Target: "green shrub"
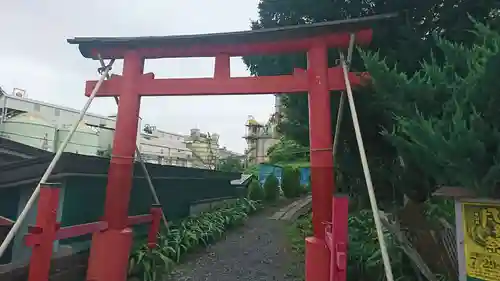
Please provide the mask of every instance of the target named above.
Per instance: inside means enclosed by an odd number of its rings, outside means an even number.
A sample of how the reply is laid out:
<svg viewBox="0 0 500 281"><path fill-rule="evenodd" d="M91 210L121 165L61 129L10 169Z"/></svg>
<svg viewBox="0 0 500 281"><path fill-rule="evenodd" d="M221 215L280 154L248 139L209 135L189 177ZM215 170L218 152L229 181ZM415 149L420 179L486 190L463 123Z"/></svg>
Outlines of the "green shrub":
<svg viewBox="0 0 500 281"><path fill-rule="evenodd" d="M174 265L180 261L183 255L199 247L206 246L212 242L222 237L224 232L228 229L235 226L243 224L248 215L258 210L261 206L258 202L244 198L231 205L199 214L199 215L186 218L177 223L170 225L168 233L163 233L159 235L158 243L156 248L150 249L143 243L133 251L129 260L129 266L128 273L129 277L145 281L150 281L165 280L165 275L170 272Z"/></svg>
<svg viewBox="0 0 500 281"><path fill-rule="evenodd" d="M264 185L265 200L269 202L274 202L278 200L280 193L279 186L279 182L277 178L272 174L266 178Z"/></svg>
<svg viewBox="0 0 500 281"><path fill-rule="evenodd" d="M298 169L290 167L285 167L283 170L283 176L282 187L283 193L286 198L294 198L299 196L303 193L302 190L303 189L300 183L300 172Z"/></svg>
<svg viewBox="0 0 500 281"><path fill-rule="evenodd" d="M263 189L260 185L258 181L259 180L253 180L250 184L248 190L248 198L252 200L259 201L261 201L265 199L265 194Z"/></svg>
<svg viewBox="0 0 500 281"><path fill-rule="evenodd" d="M308 186L307 184L303 185L301 183L300 187L301 187L300 191L301 195L307 194L309 192L308 190Z"/></svg>
<svg viewBox="0 0 500 281"><path fill-rule="evenodd" d="M311 178L309 175L309 179L307 183L304 187L305 188L305 192L306 194L312 192Z"/></svg>
<svg viewBox="0 0 500 281"><path fill-rule="evenodd" d="M377 237L372 212L363 210L350 214L348 223L349 229L349 247L347 280L355 281L360 280L381 281L385 280L384 270L379 243ZM305 253L305 246L304 239L309 236L313 236L312 215L310 212L309 214L300 218L289 227L288 232L288 237L292 245L292 250L296 253L298 258L303 258ZM411 272L407 272L403 264L403 256L402 251L397 245L390 234L386 231L383 232L391 259L395 280L407 281L419 279Z"/></svg>

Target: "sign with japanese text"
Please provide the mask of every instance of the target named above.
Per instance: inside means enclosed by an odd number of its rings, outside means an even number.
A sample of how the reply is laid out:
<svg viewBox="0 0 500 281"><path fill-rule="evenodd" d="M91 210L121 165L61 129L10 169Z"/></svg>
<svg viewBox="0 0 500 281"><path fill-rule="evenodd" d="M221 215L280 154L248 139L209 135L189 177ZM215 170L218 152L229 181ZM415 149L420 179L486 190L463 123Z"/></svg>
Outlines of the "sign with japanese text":
<svg viewBox="0 0 500 281"><path fill-rule="evenodd" d="M464 232L464 243L465 261L467 276L467 280L472 280L495 281L500 280L500 204L462 202L462 213Z"/></svg>

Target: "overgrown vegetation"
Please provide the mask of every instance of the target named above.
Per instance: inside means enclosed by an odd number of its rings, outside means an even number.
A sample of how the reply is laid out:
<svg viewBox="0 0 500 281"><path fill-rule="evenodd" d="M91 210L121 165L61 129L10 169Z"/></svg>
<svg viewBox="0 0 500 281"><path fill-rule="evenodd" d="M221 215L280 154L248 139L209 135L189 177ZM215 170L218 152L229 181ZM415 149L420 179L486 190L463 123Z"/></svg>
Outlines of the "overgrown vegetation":
<svg viewBox="0 0 500 281"><path fill-rule="evenodd" d="M378 54L363 53L363 58L372 76L377 102L386 104L386 110L394 115L394 126L384 131L383 135L396 150L404 164L403 168L416 168L434 184L441 185L459 186L472 189L475 193L484 196L500 197L500 114L498 110L500 99L498 92L500 83L496 73L500 65L500 35L482 24L476 23L477 44L469 48L460 44L437 38L435 40L445 63L440 64L434 59L424 62L421 69L411 76L403 75L395 68L390 68Z"/></svg>
<svg viewBox="0 0 500 281"><path fill-rule="evenodd" d="M248 198L252 199L250 200L260 201L264 200L266 196L264 189L260 186L260 184L258 180L252 180L248 188Z"/></svg>
<svg viewBox="0 0 500 281"><path fill-rule="evenodd" d="M374 103L385 105L384 110L393 117L393 128L383 129L381 136L397 152L398 160L392 164L394 183L420 175L419 179L407 185L396 185L400 189L417 203L425 200L425 204L419 207L413 203L413 209L428 215L419 214L419 218L434 226L437 218L443 218L452 223L453 210L447 202L436 203L428 201L436 185L453 185L472 189L478 195L493 197L499 197L500 167L498 160L500 156L500 113L498 109L500 102L497 92L499 85L495 74L500 65L500 35L482 24L476 23L477 44L470 48L442 39L435 39L445 60L443 64L439 64L434 60L424 62L421 69L411 76L403 75L395 68L390 68L378 53L363 52L362 56L371 75L376 94L372 98ZM350 239L349 280L383 280L383 270L381 266L380 251L373 232L373 221L371 213L358 206L358 211L352 214L349 221L349 233ZM412 269L412 264L392 240L394 236L386 233L394 273L398 280L414 280L419 274ZM385 209L399 216L401 225L407 227L407 233L418 238L418 232L411 217L404 213L406 206L398 208ZM445 276L451 281L455 278L430 255L421 254L436 275ZM426 242L436 246L435 255L439 255L439 240L435 241L431 240ZM297 227L302 231L311 227L302 221ZM419 240L413 239L414 247L420 249ZM413 184L418 183L420 189L416 195ZM382 198L387 195L378 190L376 195Z"/></svg>
<svg viewBox="0 0 500 281"><path fill-rule="evenodd" d="M259 170L259 165L257 164L253 165L251 165L244 169L243 173L246 174L250 174L256 177L258 177L259 172L258 168Z"/></svg>
<svg viewBox="0 0 500 281"><path fill-rule="evenodd" d="M274 174L270 174L266 179L264 183L263 188L265 196L265 200L268 202L275 202L279 199L280 195L279 182L277 178Z"/></svg>
<svg viewBox="0 0 500 281"><path fill-rule="evenodd" d="M259 4L259 18L252 23L252 29L259 29L346 19L385 13L405 11L404 15L391 22L374 25L374 37L369 51L376 51L388 66L396 66L398 75L409 77L421 69L422 60L435 61L437 66L446 64L446 59L439 47L436 38L433 34L438 34L444 39L469 46L476 42L476 36L472 31L474 24L467 18L468 14L480 22L490 23L496 28L499 22L499 8L497 2L492 0L471 1L443 0L381 1L341 1L319 0L312 5L306 0L277 1L273 0L262 0ZM373 181L377 189L379 204L383 210L391 210L395 207L402 206L406 196L418 202L425 202L435 187L434 180L417 167L410 159L404 161L404 169L401 165L399 150L381 133L384 127L390 132L395 125L393 106L399 105L412 107L419 100L432 100L431 96L421 93L411 96L397 92L390 92L394 99L392 103L375 98L379 95L374 88L366 88L357 91L355 99ZM342 141L338 148L335 163L337 186L354 196L360 209L368 207L363 172L356 152L357 146L348 111L346 109L341 128ZM283 139L281 147L300 146L307 147L309 143L308 108L307 94L282 95L282 109L279 127ZM307 68L307 61L304 54L282 55L272 56L253 56L243 58L254 75L275 75L292 73L294 68ZM366 71L365 63L360 55L355 53L351 67L355 71ZM340 94L333 94L332 99L332 125L335 126ZM329 57L329 67L337 65L338 53L332 50ZM304 156L294 158L289 154L280 156L290 162L303 160ZM275 150L286 152L286 148Z"/></svg>
<svg viewBox="0 0 500 281"><path fill-rule="evenodd" d="M269 162L274 164L278 164L283 163L289 164L292 162L297 162L299 161L308 162L309 158L309 150L307 146L304 146L292 140L282 137L279 142L275 144L268 149L267 154L269 158Z"/></svg>
<svg viewBox="0 0 500 281"><path fill-rule="evenodd" d="M348 268L348 280L356 281L361 280L366 280L381 281L386 280L384 273L383 265L381 261L381 253L374 225L372 212L366 210L362 210L351 214L349 220L349 245ZM313 234L311 221L313 216L311 214L302 217L290 226L288 234L294 251L302 257L305 253L305 246L304 239ZM387 244L392 265L395 270L394 275L395 280L408 281L414 281L413 269L402 266L404 257L397 244L393 242L393 237L387 232L384 233Z"/></svg>
<svg viewBox="0 0 500 281"><path fill-rule="evenodd" d="M228 157L220 160L217 166L217 170L227 172L241 172L245 169L243 169L243 165L241 157L231 156Z"/></svg>
<svg viewBox="0 0 500 281"><path fill-rule="evenodd" d="M284 167L283 170L283 180L282 187L283 193L286 198L294 198L298 197L304 193L304 188L301 186L300 181L300 172L298 169L291 167Z"/></svg>
<svg viewBox="0 0 500 281"><path fill-rule="evenodd" d="M311 6L301 0L281 1L262 0L260 4L259 20L253 23L253 29L336 20L407 9L406 17L401 17L401 21L377 25L374 29L374 40L370 50L355 53L351 67L356 71L368 71L372 78L372 86L356 90L355 99L366 151L379 207L394 217L424 261L436 276L445 276L449 280L454 280L457 274L444 262L440 261L443 251L439 241L433 234L440 233L439 218L453 223L453 207L446 199L438 202L432 198L433 192L441 185L459 186L470 189L479 195L500 198L500 119L497 71L500 66L500 36L494 31L498 26L499 7L492 1L463 1L451 0L429 1L336 1L320 0ZM349 113L347 108L341 126L341 139L334 163L337 187L351 196L349 279L354 280L381 280L383 274L377 241L372 232L374 228L370 215L365 183ZM307 95L294 94L283 96L282 123L278 126L283 138L272 152L274 158L292 162L304 161L305 154L295 153L286 155L288 146L292 150L309 145ZM306 68L306 60L303 54L267 57L255 56L244 59L255 75L272 75L290 73L295 67ZM414 265L392 241L393 236L389 236L391 259L395 275L401 280L420 280L420 274L413 269ZM295 227L296 250L302 253L303 238L310 229L310 219L304 218ZM339 95L332 95L332 123L335 128ZM338 55L336 51L331 51L329 66L334 66ZM492 29L469 19L467 13L478 21L494 25Z"/></svg>
<svg viewBox="0 0 500 281"><path fill-rule="evenodd" d="M163 232L159 235L157 247L153 249L149 249L144 243L139 244L139 248L135 249L130 257L129 270L129 277L138 279L144 281L151 281L164 280L165 275L169 273L174 265L180 262L184 256L200 247L204 247L223 237L225 231L233 227L243 224L248 215L258 210L261 206L259 202L244 198L245 199L238 199L236 203L227 205L214 210L202 213L196 216L189 217L171 225L168 232Z"/></svg>

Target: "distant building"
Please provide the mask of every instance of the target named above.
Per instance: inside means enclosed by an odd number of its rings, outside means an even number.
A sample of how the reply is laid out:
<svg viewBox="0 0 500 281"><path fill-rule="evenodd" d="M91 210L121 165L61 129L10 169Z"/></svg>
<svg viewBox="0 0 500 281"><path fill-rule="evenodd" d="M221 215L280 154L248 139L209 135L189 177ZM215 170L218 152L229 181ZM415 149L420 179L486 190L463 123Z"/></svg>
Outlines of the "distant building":
<svg viewBox="0 0 500 281"><path fill-rule="evenodd" d="M164 165L172 165L190 167L195 167L206 168L202 166L193 165L193 152L187 147L184 136L179 134L171 133L160 130L148 124L146 125L141 134L140 149L141 153L145 161Z"/></svg>
<svg viewBox="0 0 500 281"><path fill-rule="evenodd" d="M224 159L232 157L237 158L241 158L243 161L244 155L245 154L238 153L231 151L230 151L225 147L221 147L223 148L219 148L219 151L220 159Z"/></svg>
<svg viewBox="0 0 500 281"><path fill-rule="evenodd" d="M247 142L247 149L245 150L246 162L247 165L259 164L268 161L268 157L267 155L269 148L279 141L279 135L277 129L280 120L281 112L281 103L279 95L275 95L275 111L266 123L262 124L255 120L254 116L249 116L246 125L246 133L244 137Z"/></svg>
<svg viewBox="0 0 500 281"><path fill-rule="evenodd" d="M192 151L193 155L193 161L196 165L200 165L208 167L210 169L215 169L220 158L219 147L219 135L215 133L203 133L198 129L190 129L190 135L186 137L186 144L188 148Z"/></svg>
<svg viewBox="0 0 500 281"><path fill-rule="evenodd" d="M48 151L56 151L69 132L72 125L79 119L80 111L74 109L27 98L21 90L13 94L8 94L0 89L0 137L28 145ZM189 136L166 132L158 129L150 124L143 125L140 118L138 131L139 149L145 162L160 164L214 169L220 158L219 138L218 134L201 133L199 129L192 129ZM116 116L105 116L87 113L64 151L88 155L109 156L112 146L116 121Z"/></svg>

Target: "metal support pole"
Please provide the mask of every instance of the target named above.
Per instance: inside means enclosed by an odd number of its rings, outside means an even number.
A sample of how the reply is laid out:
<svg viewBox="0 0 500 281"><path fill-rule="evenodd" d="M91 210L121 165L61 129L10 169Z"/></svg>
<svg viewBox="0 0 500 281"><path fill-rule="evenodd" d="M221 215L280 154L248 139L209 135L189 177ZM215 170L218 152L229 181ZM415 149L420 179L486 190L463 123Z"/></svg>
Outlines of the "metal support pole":
<svg viewBox="0 0 500 281"><path fill-rule="evenodd" d="M383 233L381 220L372 182L363 141L359 124L359 122L356 110L350 82L348 75L348 67L345 60L344 55L340 52L340 58L344 76L345 85L352 118L359 150L362 165L367 187L372 211L383 260L387 281L394 281L392 270L385 240Z"/></svg>
<svg viewBox="0 0 500 281"><path fill-rule="evenodd" d="M40 192L40 185L46 182L52 172L65 149L73 135L76 131L78 126L81 122L90 106L104 80L106 76L109 72L114 62L112 59L108 66L105 66L104 70L101 76L83 108L80 113L79 119L75 122L70 131L55 154L55 155L27 203L25 207L22 211L11 229L0 246L0 257L2 257L13 238L20 228L22 223L25 219L29 211L34 204Z"/></svg>
<svg viewBox="0 0 500 281"><path fill-rule="evenodd" d="M136 143L136 153L139 159L140 165L144 173L146 179L148 183L149 188L153 196L154 202L157 205L161 206L161 204L157 195L156 190L153 184L149 173L143 159L138 145ZM168 233L169 230L168 223L168 222L164 213L162 209L161 215L164 226ZM99 54L98 56L101 67L105 67L105 63L101 56ZM117 106L118 106L119 102L118 96L117 98L115 95L114 99ZM106 73L106 79L110 78L109 72L107 75Z"/></svg>

